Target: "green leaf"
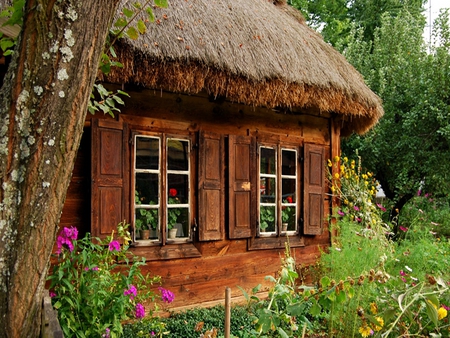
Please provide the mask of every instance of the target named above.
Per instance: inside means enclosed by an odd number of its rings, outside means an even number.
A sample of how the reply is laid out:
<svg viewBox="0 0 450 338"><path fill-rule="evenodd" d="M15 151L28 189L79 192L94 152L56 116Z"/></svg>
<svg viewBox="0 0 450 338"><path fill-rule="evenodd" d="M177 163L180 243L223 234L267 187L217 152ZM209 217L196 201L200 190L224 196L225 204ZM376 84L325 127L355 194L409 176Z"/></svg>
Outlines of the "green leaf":
<svg viewBox="0 0 450 338"><path fill-rule="evenodd" d="M321 278L320 283L323 288L327 288L331 283L331 281L329 277L325 276Z"/></svg>
<svg viewBox="0 0 450 338"><path fill-rule="evenodd" d="M134 14L134 10L133 12L132 10L125 8L124 7L122 11L123 13L127 18L131 18Z"/></svg>
<svg viewBox="0 0 450 338"><path fill-rule="evenodd" d="M434 306L430 301L427 300L425 301L427 313L429 318L434 324L437 328L438 324L438 314L437 310Z"/></svg>
<svg viewBox="0 0 450 338"><path fill-rule="evenodd" d="M129 27L126 32L127 36L133 40L134 40L138 39L139 35L138 31L133 27Z"/></svg>
<svg viewBox="0 0 450 338"><path fill-rule="evenodd" d="M277 330L279 334L282 338L289 338L288 334L280 327L277 327Z"/></svg>
<svg viewBox="0 0 450 338"><path fill-rule="evenodd" d="M317 303L315 303L310 309L309 311L312 316L318 316L321 312L321 308L322 310L321 306Z"/></svg>
<svg viewBox="0 0 450 338"><path fill-rule="evenodd" d="M148 18L150 22L154 22L155 20L154 14L152 9L150 8L152 7L147 7L146 10L148 17Z"/></svg>
<svg viewBox="0 0 450 338"><path fill-rule="evenodd" d="M52 306L56 309L59 309L61 306L62 305L60 301L58 301Z"/></svg>
<svg viewBox="0 0 450 338"><path fill-rule="evenodd" d="M112 98L119 104L124 105L124 101L118 96L117 95L113 95Z"/></svg>
<svg viewBox="0 0 450 338"><path fill-rule="evenodd" d="M344 291L340 291L336 296L336 299L337 303L342 303L346 301L346 293Z"/></svg>
<svg viewBox="0 0 450 338"><path fill-rule="evenodd" d="M115 23L114 24L115 27L125 27L128 23L128 22L125 18L121 17L122 18L117 19Z"/></svg>
<svg viewBox="0 0 450 338"><path fill-rule="evenodd" d="M154 1L156 6L164 8L167 8L168 6L168 0L156 0Z"/></svg>
<svg viewBox="0 0 450 338"><path fill-rule="evenodd" d="M137 27L140 34L144 34L146 32L147 28L143 20L139 20L137 24Z"/></svg>

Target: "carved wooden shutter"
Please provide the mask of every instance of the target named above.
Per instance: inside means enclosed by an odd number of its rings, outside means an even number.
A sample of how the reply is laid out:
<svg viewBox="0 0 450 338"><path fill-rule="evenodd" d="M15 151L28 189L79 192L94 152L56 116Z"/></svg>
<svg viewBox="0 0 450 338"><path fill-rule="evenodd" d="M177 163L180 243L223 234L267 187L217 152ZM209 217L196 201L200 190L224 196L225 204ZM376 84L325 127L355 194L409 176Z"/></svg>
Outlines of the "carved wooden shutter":
<svg viewBox="0 0 450 338"><path fill-rule="evenodd" d="M322 233L322 229L324 210L324 194L326 181L325 178L325 150L323 146L314 145L305 143L304 148L304 227L303 231L305 235L318 235Z"/></svg>
<svg viewBox="0 0 450 338"><path fill-rule="evenodd" d="M219 240L223 239L224 219L224 147L224 139L221 135L209 132L200 131L199 143L199 179L198 196L199 218L199 241Z"/></svg>
<svg viewBox="0 0 450 338"><path fill-rule="evenodd" d="M229 237L232 239L252 237L252 226L256 225L255 219L256 215L255 184L252 180L256 175L255 168L255 145L251 138L246 136L238 136L230 135L229 138Z"/></svg>
<svg viewBox="0 0 450 338"><path fill-rule="evenodd" d="M121 121L97 119L92 119L92 138L91 177L92 181L91 188L91 226L92 235L98 237L103 238L112 233L116 228L117 224L124 220L129 222L128 179L128 174L126 170L126 165L128 157L126 133L127 125Z"/></svg>

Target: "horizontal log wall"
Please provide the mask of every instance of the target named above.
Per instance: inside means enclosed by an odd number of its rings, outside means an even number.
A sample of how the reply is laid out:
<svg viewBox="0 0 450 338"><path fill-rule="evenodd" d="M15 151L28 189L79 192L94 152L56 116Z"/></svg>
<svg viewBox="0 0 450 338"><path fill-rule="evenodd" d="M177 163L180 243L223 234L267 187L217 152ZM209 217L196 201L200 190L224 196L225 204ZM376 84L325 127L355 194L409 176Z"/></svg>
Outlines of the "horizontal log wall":
<svg viewBox="0 0 450 338"><path fill-rule="evenodd" d="M182 130L195 132L201 129L225 134L244 135L271 135L274 139L325 145L330 158L336 154L330 154L332 135L330 115L320 115L313 111L304 113L281 112L208 99L206 95L186 96L150 91L132 92L119 118L128 123L130 129L175 131ZM162 276L163 286L172 290L176 296L172 309L202 304L206 304L223 299L225 287L231 287L233 297L238 297L242 295L237 286L248 290L262 282L264 291L271 285L263 278L269 274L274 275L279 270L284 249L277 249L249 251L247 240L226 240L220 241L194 243L200 257L191 258L171 259L163 261L149 261L143 271ZM88 116L87 125L76 163L61 219L60 226L76 226L83 232L90 229L90 134L89 121L92 117ZM330 243L330 236L326 225L321 236L305 236L305 246L291 250L299 265L313 264L320 254L320 250L326 249ZM145 246L133 249L136 255L148 256ZM328 198L325 202L326 213L330 211L330 204Z"/></svg>

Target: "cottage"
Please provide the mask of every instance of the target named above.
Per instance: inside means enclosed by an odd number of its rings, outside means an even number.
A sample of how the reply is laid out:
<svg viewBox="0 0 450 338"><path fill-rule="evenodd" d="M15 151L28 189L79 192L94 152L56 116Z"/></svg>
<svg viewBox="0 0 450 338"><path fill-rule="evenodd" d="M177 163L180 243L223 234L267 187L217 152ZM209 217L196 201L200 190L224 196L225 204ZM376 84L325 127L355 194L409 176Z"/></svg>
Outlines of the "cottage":
<svg viewBox="0 0 450 338"><path fill-rule="evenodd" d="M354 132L363 133L376 123L383 113L380 99L367 87L359 73L317 33L308 28L300 14L283 1L251 0L171 0L168 9L154 8L156 22L148 25L148 31L136 41L121 41L116 47L118 58L125 66L100 79L111 88L123 88L131 95L122 111L113 118L96 114L87 118L83 137L59 226L73 226L101 237L109 235L120 221L131 223L134 253L147 258L146 271L163 276L164 285L177 294L173 307L207 304L223 299L223 289L229 285L235 298L241 295L236 286L250 288L264 281L266 275L276 273L280 265L280 256L288 240L298 263L307 265L314 262L322 248L331 245L327 220L332 204L326 185L326 160L340 154L340 137Z"/></svg>

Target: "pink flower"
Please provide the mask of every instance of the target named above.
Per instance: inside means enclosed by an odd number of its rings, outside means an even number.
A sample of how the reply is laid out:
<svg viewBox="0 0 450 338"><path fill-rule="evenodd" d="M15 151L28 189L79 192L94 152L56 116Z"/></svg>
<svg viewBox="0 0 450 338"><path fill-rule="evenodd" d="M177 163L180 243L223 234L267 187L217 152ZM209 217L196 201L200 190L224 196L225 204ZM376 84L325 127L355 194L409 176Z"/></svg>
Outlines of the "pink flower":
<svg viewBox="0 0 450 338"><path fill-rule="evenodd" d="M135 307L135 317L139 319L144 318L145 316L145 309L143 305L139 303L137 303Z"/></svg>
<svg viewBox="0 0 450 338"><path fill-rule="evenodd" d="M163 301L167 303L171 303L174 299L175 297L173 293L169 290L165 289L161 287L158 288L158 289L161 293L161 297Z"/></svg>
<svg viewBox="0 0 450 338"><path fill-rule="evenodd" d="M135 286L131 284L130 284L128 289L124 291L124 295L126 296L129 295L131 300L133 300L137 295L137 290Z"/></svg>
<svg viewBox="0 0 450 338"><path fill-rule="evenodd" d="M402 276L406 276L406 273L402 270L400 270L400 275Z"/></svg>
<svg viewBox="0 0 450 338"><path fill-rule="evenodd" d="M417 192L417 196L420 196L421 195L421 191L420 188Z"/></svg>
<svg viewBox="0 0 450 338"><path fill-rule="evenodd" d="M53 291L49 291L49 297L51 298L56 297L56 293Z"/></svg>
<svg viewBox="0 0 450 338"><path fill-rule="evenodd" d="M360 210L358 206L355 206L353 207L355 211L359 211Z"/></svg>
<svg viewBox="0 0 450 338"><path fill-rule="evenodd" d="M384 213L386 210L386 208L382 205L377 203L377 205Z"/></svg>
<svg viewBox="0 0 450 338"><path fill-rule="evenodd" d="M175 188L171 188L170 190L169 188L169 194L171 197L175 197L177 194L177 190Z"/></svg>
<svg viewBox="0 0 450 338"><path fill-rule="evenodd" d="M401 280L405 283L406 283L406 279L403 277L401 277Z"/></svg>
<svg viewBox="0 0 450 338"><path fill-rule="evenodd" d="M343 216L346 214L342 211L340 209L338 212L338 215Z"/></svg>
<svg viewBox="0 0 450 338"><path fill-rule="evenodd" d="M78 232L77 228L73 227L67 228L69 227L64 227L60 234L57 238L56 245L57 243L57 249L55 253L60 254L63 247L65 246L70 250L68 251L72 252L74 248L73 241L77 240Z"/></svg>
<svg viewBox="0 0 450 338"><path fill-rule="evenodd" d="M116 240L109 242L109 250L112 251L120 251L120 243Z"/></svg>
<svg viewBox="0 0 450 338"><path fill-rule="evenodd" d="M404 232L408 231L408 228L406 227L400 226L399 229Z"/></svg>

